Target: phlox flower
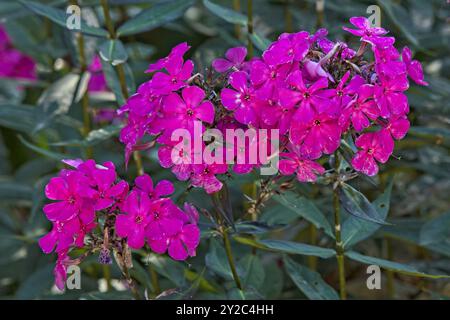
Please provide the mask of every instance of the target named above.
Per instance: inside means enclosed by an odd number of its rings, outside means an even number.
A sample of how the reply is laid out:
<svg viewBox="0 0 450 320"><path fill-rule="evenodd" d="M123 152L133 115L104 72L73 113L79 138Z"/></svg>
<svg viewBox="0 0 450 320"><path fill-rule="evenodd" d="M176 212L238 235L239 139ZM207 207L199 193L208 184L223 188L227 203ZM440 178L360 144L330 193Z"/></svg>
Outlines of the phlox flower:
<svg viewBox="0 0 450 320"><path fill-rule="evenodd" d="M351 162L354 169L363 173L369 176L375 176L378 172L378 166L376 162L377 161L381 163L386 163L393 151L394 147L394 141L390 136L388 131L384 130L381 130L377 132L364 133L356 139L355 144L360 150L356 153Z"/></svg>
<svg viewBox="0 0 450 320"><path fill-rule="evenodd" d="M191 184L196 187L200 187L204 189L209 194L215 193L221 189L223 185L221 181L215 176L219 174L223 174L227 172L228 168L227 164L195 164L192 166L193 172L191 179Z"/></svg>
<svg viewBox="0 0 450 320"><path fill-rule="evenodd" d="M298 109L294 116L294 120L302 119L302 121L307 121L312 118L316 111L321 111L327 109L327 101L321 96L322 90L328 86L328 80L325 78L321 78L309 86L304 83L302 75L300 71L296 70L289 75L286 81L288 89L280 90L280 104L283 106L288 107L299 104Z"/></svg>
<svg viewBox="0 0 450 320"><path fill-rule="evenodd" d="M403 92L407 90L409 86L408 82L405 75L401 75L395 78L389 78L383 77L380 79L380 83L374 86L374 97L377 104L380 110L380 115L385 118L389 117L391 114L396 115L403 115L409 113L409 108L408 101L406 96Z"/></svg>
<svg viewBox="0 0 450 320"><path fill-rule="evenodd" d="M214 69L218 72L222 73L232 69L236 70L234 71L240 70L247 54L247 49L244 47L234 47L236 48L231 48L227 50L225 54L225 58L218 58L212 61L212 65Z"/></svg>
<svg viewBox="0 0 450 320"><path fill-rule="evenodd" d="M177 60L183 57L185 53L189 50L190 46L185 42L183 42L174 47L169 54L169 55L156 61L155 63L150 64L148 68L145 72L147 73L151 73L162 69L167 67L169 65L175 60Z"/></svg>
<svg viewBox="0 0 450 320"><path fill-rule="evenodd" d="M182 88L187 85L186 81L191 77L194 66L193 62L191 60L183 61L183 58L177 57L176 59L170 60L170 63L166 64L165 68L168 73L159 72L155 73L152 79L151 83L152 87L157 93L162 94L167 94L171 92L176 91Z"/></svg>
<svg viewBox="0 0 450 320"><path fill-rule="evenodd" d="M350 121L355 130L359 132L366 128L371 124L369 120L374 120L378 118L379 114L379 110L373 98L373 86L366 84L360 87L357 91L355 98L349 102L343 109L340 117L339 118L339 125L346 131L350 123Z"/></svg>
<svg viewBox="0 0 450 320"><path fill-rule="evenodd" d="M155 200L168 195L172 194L175 190L173 185L170 181L166 180L161 180L154 186L152 178L149 175L146 174L139 176L135 179L135 184L137 189L147 194L150 198Z"/></svg>
<svg viewBox="0 0 450 320"><path fill-rule="evenodd" d="M344 30L356 36L362 37L360 38L365 41L370 42L375 38L382 36L389 32L380 27L371 27L370 23L366 17L350 17L350 23L358 29L352 29L347 27L343 27Z"/></svg>
<svg viewBox="0 0 450 320"><path fill-rule="evenodd" d="M287 33L280 35L277 41L271 44L269 48L263 53L263 58L266 63L273 66L289 63L302 61L305 57L308 51L310 45L309 40L309 34L304 31L298 33L288 34Z"/></svg>
<svg viewBox="0 0 450 320"><path fill-rule="evenodd" d="M319 158L323 153L327 154L331 154L339 147L340 143L341 129L336 118L330 116L325 113L313 113L312 117L308 120L302 121L297 121L293 122L290 131L290 141L297 149L300 156L313 160Z"/></svg>
<svg viewBox="0 0 450 320"><path fill-rule="evenodd" d="M229 82L233 89L227 88L222 89L221 94L220 93L222 103L226 109L233 111L236 120L243 124L255 124L257 120L256 114L254 110L254 105L255 97L253 88L249 84L246 72L238 71L232 73L229 77Z"/></svg>
<svg viewBox="0 0 450 320"><path fill-rule="evenodd" d="M183 88L181 97L176 93L171 93L164 99L163 106L164 111L172 121L176 122L175 126L185 128L192 129L195 121L202 121L211 124L214 120L214 105L209 101L203 101L205 97L205 94L203 90L196 86L191 86Z"/></svg>
<svg viewBox="0 0 450 320"><path fill-rule="evenodd" d="M407 47L405 46L402 51L402 59L406 67L408 75L413 81L420 85L426 86L429 84L428 83L424 81L424 76L421 64L418 60L412 60L412 55L411 50Z"/></svg>
<svg viewBox="0 0 450 320"><path fill-rule="evenodd" d="M299 157L295 152L291 152L279 154L284 158L280 160L278 164L281 175L291 175L295 173L298 181L303 182L315 182L318 175L324 175L325 169L321 165L316 162L303 157Z"/></svg>

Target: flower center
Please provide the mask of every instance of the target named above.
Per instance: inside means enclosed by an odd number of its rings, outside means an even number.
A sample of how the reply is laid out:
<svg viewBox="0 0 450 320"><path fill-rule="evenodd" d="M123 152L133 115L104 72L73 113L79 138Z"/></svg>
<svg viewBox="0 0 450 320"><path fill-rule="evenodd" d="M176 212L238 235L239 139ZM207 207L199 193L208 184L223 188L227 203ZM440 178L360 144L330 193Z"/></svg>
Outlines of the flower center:
<svg viewBox="0 0 450 320"><path fill-rule="evenodd" d="M374 149L373 148L369 148L367 151L368 154L372 155L374 153Z"/></svg>
<svg viewBox="0 0 450 320"><path fill-rule="evenodd" d="M137 215L135 218L135 223L137 224L141 224L143 220L143 217L141 215Z"/></svg>
<svg viewBox="0 0 450 320"><path fill-rule="evenodd" d="M187 115L191 117L191 115L192 117L194 113L192 109L189 108L187 111Z"/></svg>
<svg viewBox="0 0 450 320"><path fill-rule="evenodd" d="M317 119L315 120L314 121L314 125L319 126L321 123L321 121Z"/></svg>

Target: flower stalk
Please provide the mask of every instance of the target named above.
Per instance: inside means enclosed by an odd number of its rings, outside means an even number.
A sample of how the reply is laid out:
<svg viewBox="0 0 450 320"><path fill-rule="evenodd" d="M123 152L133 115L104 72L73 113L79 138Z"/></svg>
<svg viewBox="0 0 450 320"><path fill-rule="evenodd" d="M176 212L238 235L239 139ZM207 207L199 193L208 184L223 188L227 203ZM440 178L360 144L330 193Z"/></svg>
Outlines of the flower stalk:
<svg viewBox="0 0 450 320"><path fill-rule="evenodd" d="M243 289L242 286L240 279L237 273L236 267L234 261L231 245L227 229L222 226L221 231L223 238L224 245L228 261L232 274L233 278L238 289L241 290Z"/></svg>
<svg viewBox="0 0 450 320"><path fill-rule="evenodd" d="M248 38L248 42L247 47L248 57L251 58L253 57L253 43L251 37L253 33L253 1L251 0L247 0L247 26Z"/></svg>
<svg viewBox="0 0 450 320"><path fill-rule="evenodd" d="M340 204L338 192L339 182L339 173L340 159L337 151L335 154L335 167L336 181L333 187L333 202L334 210L335 232L335 246L337 262L338 267L339 287L340 296L341 300L345 300L347 296L346 289L345 269L345 265L344 250L341 235L341 227Z"/></svg>
<svg viewBox="0 0 450 320"><path fill-rule="evenodd" d="M89 101L88 90L86 90L82 97L81 101L83 118L83 136L87 138L87 136L91 130L91 121L89 111ZM76 37L79 56L80 72L81 77L87 70L87 64L85 52L84 38L81 33L76 33L75 36ZM86 147L86 154L87 158L92 158L93 152L92 147ZM69 2L73 5L78 5L78 0L72 0Z"/></svg>

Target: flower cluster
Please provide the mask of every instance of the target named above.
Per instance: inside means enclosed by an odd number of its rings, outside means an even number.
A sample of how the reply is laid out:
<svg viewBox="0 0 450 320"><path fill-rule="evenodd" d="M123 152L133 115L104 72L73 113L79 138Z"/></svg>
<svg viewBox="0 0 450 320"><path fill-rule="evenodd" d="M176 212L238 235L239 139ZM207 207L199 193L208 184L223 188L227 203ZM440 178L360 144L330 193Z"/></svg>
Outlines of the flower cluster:
<svg viewBox="0 0 450 320"><path fill-rule="evenodd" d="M81 248L86 246L85 239L88 234L92 235L93 230L99 225L100 217L113 220L112 224L115 228L115 234L120 238L125 238L131 248L141 248L144 244L144 236L147 237L150 246L156 253L163 253L168 249L169 255L178 260L182 260L194 255L199 241L199 230L197 226L198 216L196 209L189 204L185 204L185 212L179 209L170 199L161 197L173 193L173 185L167 181L162 181L154 187L151 178L147 175L139 176L135 182L135 186L130 193L128 183L123 180L119 180L113 162L106 162L101 165L97 164L92 160L83 161L79 160L64 160L72 169L61 170L59 176L51 179L45 188L45 193L48 199L56 201L44 206L43 210L46 216L53 224L53 229L39 240L39 245L44 252L48 254L55 251L58 257L54 271L57 287L63 291L66 278L67 265L79 263L69 258L69 251L73 248ZM104 239L101 245L103 250L109 251L108 245L114 241ZM99 248L90 248L94 250Z"/></svg>
<svg viewBox="0 0 450 320"><path fill-rule="evenodd" d="M153 74L152 78L141 86L120 110L119 114L128 114L127 124L122 131L120 139L126 146L126 161L132 152L146 147L139 142L147 135L153 136L160 145L158 152L161 165L172 170L179 180L189 180L192 186L203 187L209 194L218 191L223 186L216 176L230 171L226 163L194 164L182 159L191 159L195 154L186 154L185 149L176 150L178 141L174 142L169 139L172 132L180 127L192 131L194 121L201 121L202 129L213 128L222 131L228 128L278 129L281 136L279 171L283 175L296 175L300 182L313 182L326 171L318 161L324 155L333 154L341 145L342 139L355 141L351 164L356 171L372 176L378 172L378 162L385 163L393 153L394 140L403 139L409 128L408 114L409 108L405 92L409 87L408 76L419 85L426 85L420 63L412 58L411 50L405 46L401 54L394 46L395 38L385 36L389 32L382 28L371 27L367 19L363 17L354 17L349 20L355 28L343 28L360 39L360 47L354 51L347 43L328 40L326 29L320 29L314 35L304 31L290 34L283 34L264 51L261 57L256 57L246 60L247 52L244 47L231 48L226 52L225 57L214 60L212 66L216 73L204 79L201 75L192 75L194 66L192 61L182 58L190 47L185 43L175 46L168 56L149 66L147 72ZM247 173L260 164L245 163L231 167L235 173ZM178 162L171 155L178 153ZM372 55L365 54L368 48L372 51Z"/></svg>
<svg viewBox="0 0 450 320"><path fill-rule="evenodd" d="M128 244L131 248L138 249L143 248L146 239L151 249L155 252L161 254L167 252L174 260L184 260L190 256L194 256L200 239L200 231L197 225L199 217L197 210L191 205L185 202L184 211L177 207L171 199L164 197L173 193L174 189L173 184L166 180L162 180L155 187L149 175L143 175L136 178L135 187L130 193L122 204L120 209L125 214L119 214L116 219L116 231L118 236L127 238Z"/></svg>
<svg viewBox="0 0 450 320"><path fill-rule="evenodd" d="M11 78L15 78L33 80L37 79L36 70L36 65L32 58L23 54L23 53L13 47L10 39L4 28L0 24L0 59L1 63L0 72L0 77Z"/></svg>

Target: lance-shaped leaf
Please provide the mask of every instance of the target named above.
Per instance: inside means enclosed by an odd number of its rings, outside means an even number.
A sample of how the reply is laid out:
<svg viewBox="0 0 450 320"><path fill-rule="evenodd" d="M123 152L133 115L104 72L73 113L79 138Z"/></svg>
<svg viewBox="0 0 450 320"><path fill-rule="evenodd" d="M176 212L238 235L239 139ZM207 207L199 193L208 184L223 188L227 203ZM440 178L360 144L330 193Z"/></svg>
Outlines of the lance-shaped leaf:
<svg viewBox="0 0 450 320"><path fill-rule="evenodd" d="M234 236L234 238L237 242L264 250L289 254L294 254L310 256L315 256L326 259L331 257L335 255L335 250L328 248L324 248L307 244L297 242L282 240L272 240L268 239L264 240L256 240L251 238L238 236Z"/></svg>
<svg viewBox="0 0 450 320"><path fill-rule="evenodd" d="M69 30L71 30L67 27L69 15L64 11L60 9L36 2L32 1L19 0L20 3L30 10L37 14L45 17L49 19L55 23ZM100 37L107 37L108 33L105 29L94 27L87 25L85 21L80 18L80 29L73 29L72 31L76 32L80 32L88 35Z"/></svg>
<svg viewBox="0 0 450 320"><path fill-rule="evenodd" d="M339 195L340 201L343 207L347 212L356 217L364 220L374 222L380 224L387 224L384 219L380 215L375 208L365 196L361 193L346 183L342 183L339 188Z"/></svg>
<svg viewBox="0 0 450 320"><path fill-rule="evenodd" d="M450 212L447 212L429 221L423 225L420 231L420 245L431 245L436 243L440 243L450 240Z"/></svg>
<svg viewBox="0 0 450 320"><path fill-rule="evenodd" d="M338 300L339 296L335 290L323 280L320 274L308 268L297 263L293 260L286 256L283 259L285 268L288 274L297 287L301 290L306 297L313 300Z"/></svg>
<svg viewBox="0 0 450 320"><path fill-rule="evenodd" d="M53 146L60 146L81 147L89 147L94 146L100 143L108 140L118 135L123 125L118 125L112 124L102 128L90 131L86 138L82 140L73 140L56 142L50 144Z"/></svg>
<svg viewBox="0 0 450 320"><path fill-rule="evenodd" d="M273 199L288 208L295 212L301 217L305 219L315 225L318 229L323 229L326 234L334 239L334 235L330 224L326 218L313 202L304 197L299 197L294 193L289 191L282 194L273 196Z"/></svg>
<svg viewBox="0 0 450 320"><path fill-rule="evenodd" d="M128 58L128 54L123 44L120 40L115 39L107 40L100 45L99 53L101 58L106 61L110 63L114 66L124 63Z"/></svg>
<svg viewBox="0 0 450 320"><path fill-rule="evenodd" d="M244 26L248 25L247 24L247 17L244 15L240 13L226 7L221 6L212 2L208 0L203 0L203 2L204 6L214 14L219 17L230 23L237 24Z"/></svg>
<svg viewBox="0 0 450 320"><path fill-rule="evenodd" d="M164 1L143 11L119 27L117 31L118 36L125 36L132 35L137 33L154 29L176 19L182 15L188 7L189 8L193 3L193 0L174 0L170 1Z"/></svg>
<svg viewBox="0 0 450 320"><path fill-rule="evenodd" d="M348 258L369 265L377 265L385 269L391 270L400 273L413 276L419 277L439 279L440 278L450 278L450 276L446 275L434 275L425 273L420 271L414 267L409 265L391 261L374 257L364 255L359 253L355 251L347 251L345 254Z"/></svg>
<svg viewBox="0 0 450 320"><path fill-rule="evenodd" d="M374 222L361 219L352 215L344 221L342 228L342 239L344 247L348 248L363 240L368 238L376 232L381 226L379 223L374 223ZM387 216L389 211L391 194L393 183L393 179L392 176L384 192L371 204L377 210L379 218L384 221Z"/></svg>
<svg viewBox="0 0 450 320"><path fill-rule="evenodd" d="M81 84L81 80L86 81L86 78L79 77L80 75L73 73L69 73L52 84L40 97L38 101L38 106L35 110L35 114L37 121L33 131L35 133L47 127L55 117L62 116L68 113L73 103L78 95L76 94L78 89L85 86Z"/></svg>

